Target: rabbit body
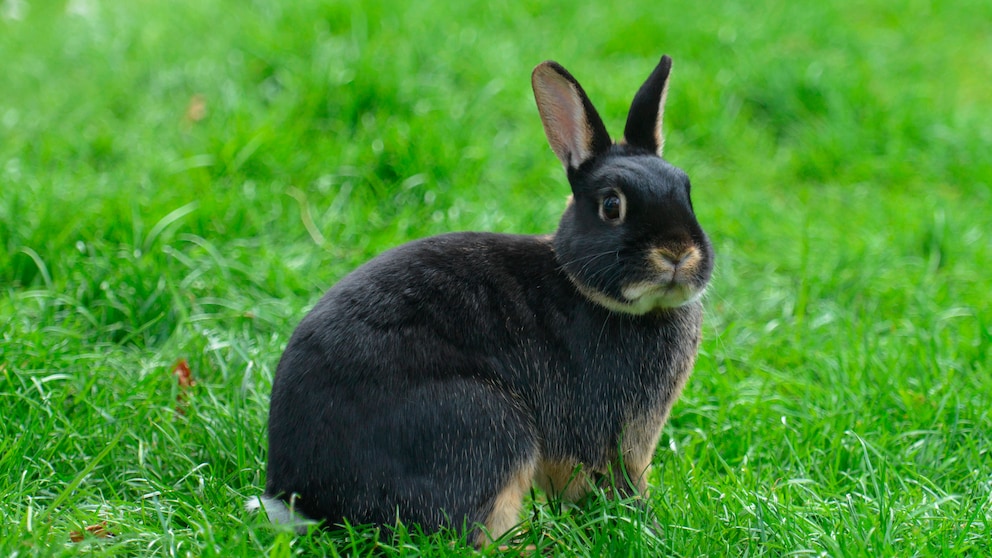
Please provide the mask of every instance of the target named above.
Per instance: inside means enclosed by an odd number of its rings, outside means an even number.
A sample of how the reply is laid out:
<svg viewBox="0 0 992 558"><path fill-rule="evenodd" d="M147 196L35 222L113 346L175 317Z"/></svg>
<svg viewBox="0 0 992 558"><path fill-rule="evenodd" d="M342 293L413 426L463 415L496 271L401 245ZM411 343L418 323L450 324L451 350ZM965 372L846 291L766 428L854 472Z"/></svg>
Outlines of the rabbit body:
<svg viewBox="0 0 992 558"><path fill-rule="evenodd" d="M569 173L573 196L554 236L452 233L415 241L382 253L338 282L297 327L279 364L271 395L266 503L288 502L296 512L329 525L408 522L430 531L446 526L471 529L477 541L500 534L516 524L523 497L534 482L550 494L576 500L603 476L627 494L641 494L662 427L693 366L700 339L702 308L699 299L712 270L712 249L692 213L687 176L660 158L660 116L670 61L666 56L639 94L654 104L658 126L632 130L629 116L626 142L612 144L581 88L564 69L549 62L535 70L535 91L550 142ZM578 114L575 130L558 133L569 113Z"/></svg>

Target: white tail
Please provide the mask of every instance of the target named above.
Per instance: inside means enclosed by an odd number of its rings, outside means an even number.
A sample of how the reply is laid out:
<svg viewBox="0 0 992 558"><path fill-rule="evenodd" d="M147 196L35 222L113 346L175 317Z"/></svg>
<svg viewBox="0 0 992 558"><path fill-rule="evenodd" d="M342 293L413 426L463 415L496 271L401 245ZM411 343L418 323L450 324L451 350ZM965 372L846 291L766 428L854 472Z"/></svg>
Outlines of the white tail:
<svg viewBox="0 0 992 558"><path fill-rule="evenodd" d="M248 499L245 504L245 508L250 512L256 512L263 509L272 524L291 527L299 534L306 534L308 525L317 523L297 512L281 500L265 496L259 496Z"/></svg>

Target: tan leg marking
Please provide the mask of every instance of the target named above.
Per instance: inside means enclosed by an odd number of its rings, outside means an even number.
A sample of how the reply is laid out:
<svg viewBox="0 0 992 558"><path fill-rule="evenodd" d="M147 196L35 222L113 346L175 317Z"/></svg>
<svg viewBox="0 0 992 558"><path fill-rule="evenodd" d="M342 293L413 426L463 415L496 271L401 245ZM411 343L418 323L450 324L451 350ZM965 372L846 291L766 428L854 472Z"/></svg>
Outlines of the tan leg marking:
<svg viewBox="0 0 992 558"><path fill-rule="evenodd" d="M549 497L574 502L578 501L590 491L593 483L587 471L579 467L578 462L541 461L535 480L537 484Z"/></svg>
<svg viewBox="0 0 992 558"><path fill-rule="evenodd" d="M520 522L520 512L524 497L531 487L537 467L536 460L530 460L522 465L509 479L503 489L499 492L494 500L491 512L484 523L488 531L488 537L485 532L480 532L476 541L476 546L480 548L503 535Z"/></svg>
<svg viewBox="0 0 992 558"><path fill-rule="evenodd" d="M647 479L663 426L667 421L671 408L678 399L690 375L695 359L694 354L683 362L684 371L677 375L677 381L667 399L665 404L643 415L634 418L627 425L621 440L621 454L618 465L622 463L624 472L629 478L633 489L642 496L647 488ZM626 479L616 478L618 488ZM621 474L619 468L615 474Z"/></svg>
<svg viewBox="0 0 992 558"><path fill-rule="evenodd" d="M664 421L654 417L645 417L644 419L630 423L621 442L621 455L614 469L615 480L618 488L628 486L638 494L643 495L647 487L647 478Z"/></svg>

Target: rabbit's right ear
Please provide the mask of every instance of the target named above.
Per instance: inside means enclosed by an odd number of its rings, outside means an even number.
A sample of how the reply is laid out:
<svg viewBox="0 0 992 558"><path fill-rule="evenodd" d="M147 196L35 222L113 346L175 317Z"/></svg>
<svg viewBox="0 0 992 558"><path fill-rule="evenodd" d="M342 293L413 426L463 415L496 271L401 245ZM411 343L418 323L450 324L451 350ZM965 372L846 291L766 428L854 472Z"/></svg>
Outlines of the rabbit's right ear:
<svg viewBox="0 0 992 558"><path fill-rule="evenodd" d="M541 119L550 145L567 170L577 169L584 162L593 156L607 151L613 143L600 117L577 80L564 68L555 62L547 61L537 66L532 73L532 84Z"/></svg>
<svg viewBox="0 0 992 558"><path fill-rule="evenodd" d="M633 100L628 116L624 133L624 140L630 145L639 147L655 153L661 158L664 146L664 136L662 128L665 101L667 96L668 83L673 61L669 56L663 55L653 72L638 91Z"/></svg>

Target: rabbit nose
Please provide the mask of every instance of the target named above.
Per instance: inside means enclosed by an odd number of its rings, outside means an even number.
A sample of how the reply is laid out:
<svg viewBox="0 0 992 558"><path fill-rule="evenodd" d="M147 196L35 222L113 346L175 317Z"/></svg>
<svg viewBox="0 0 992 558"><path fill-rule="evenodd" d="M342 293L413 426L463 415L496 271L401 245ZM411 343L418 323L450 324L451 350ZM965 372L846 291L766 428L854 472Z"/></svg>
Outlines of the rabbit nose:
<svg viewBox="0 0 992 558"><path fill-rule="evenodd" d="M658 267L664 269L683 268L692 268L701 258L699 251L695 246L679 246L675 247L662 247L656 248L653 252L655 262Z"/></svg>

